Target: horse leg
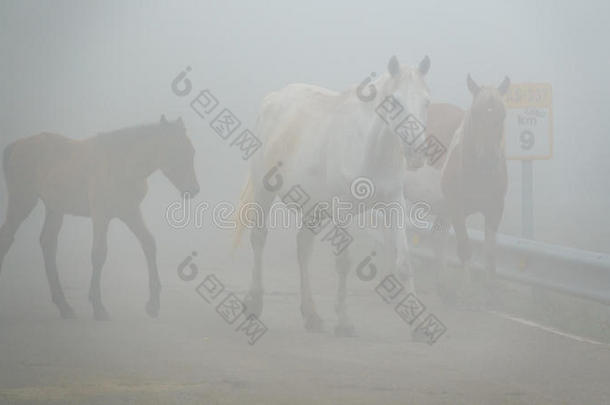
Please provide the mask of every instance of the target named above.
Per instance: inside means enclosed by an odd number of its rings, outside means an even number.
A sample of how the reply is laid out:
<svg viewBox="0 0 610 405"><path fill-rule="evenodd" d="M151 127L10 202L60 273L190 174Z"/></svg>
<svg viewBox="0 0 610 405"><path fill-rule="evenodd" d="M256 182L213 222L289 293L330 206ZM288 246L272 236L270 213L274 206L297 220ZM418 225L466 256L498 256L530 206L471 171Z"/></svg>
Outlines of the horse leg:
<svg viewBox="0 0 610 405"><path fill-rule="evenodd" d="M451 286L449 274L447 267L446 251L449 229L447 220L438 215L435 221L433 237L434 242L433 245L436 269L436 279L437 291L442 300L447 304L455 301L455 295L451 290Z"/></svg>
<svg viewBox="0 0 610 405"><path fill-rule="evenodd" d="M109 220L105 218L97 218L93 217L93 245L91 258L92 262L92 275L89 295L89 299L92 304L94 313L94 318L99 321L109 320L109 316L103 304L101 294L101 272L107 256L107 235Z"/></svg>
<svg viewBox="0 0 610 405"><path fill-rule="evenodd" d="M390 271L386 272L389 274L397 274L400 280L408 284L407 288L409 292L415 293L413 266L410 255L407 234L403 224L395 223L388 223L392 218L386 216L391 214L381 211L383 217L382 224L384 245L389 248L389 260L391 264ZM406 202L404 197L400 197L402 212L408 212L406 209ZM396 220L400 222L400 215Z"/></svg>
<svg viewBox="0 0 610 405"><path fill-rule="evenodd" d="M406 282L408 292L415 294L414 272L414 268L409 250L408 241L408 237L402 224L397 223L393 225L394 245L396 248L396 269L401 281ZM404 196L401 195L399 200L402 208L402 213L407 213L407 205Z"/></svg>
<svg viewBox="0 0 610 405"><path fill-rule="evenodd" d="M336 257L336 269L338 276L338 280L337 299L335 309L338 318L338 322L334 330L335 336L350 337L355 336L355 329L348 316L346 300L347 296L347 290L346 286L347 282L347 278L350 268L350 259L348 249L345 249L341 254Z"/></svg>
<svg viewBox="0 0 610 405"><path fill-rule="evenodd" d="M304 322L305 330L312 332L320 332L324 330L323 320L318 316L312 296L309 273L309 264L313 247L314 237L314 233L306 227L302 227L297 234L297 254L300 273L301 310Z"/></svg>
<svg viewBox="0 0 610 405"><path fill-rule="evenodd" d="M40 237L40 243L42 250L45 264L45 268L53 303L56 305L60 312L62 318L67 319L72 319L76 317L74 312L66 300L59 278L56 262L58 235L63 222L63 214L55 212L47 208L45 222Z"/></svg>
<svg viewBox="0 0 610 405"><path fill-rule="evenodd" d="M389 274L394 273L396 269L392 267L395 266L397 259L397 251L396 236L396 232L393 225L388 226L386 222L387 220L384 216L380 211L380 215L383 219L380 221L382 230L383 238L383 254L379 256L388 259L384 259L384 265L383 267L387 269L388 267L385 263L391 263L391 266L387 272ZM386 276L387 274L383 275Z"/></svg>
<svg viewBox="0 0 610 405"><path fill-rule="evenodd" d="M487 276L493 278L495 277L496 269L495 250L496 252L496 236L499 226L502 214L502 209L498 212L486 213L485 216L485 259Z"/></svg>
<svg viewBox="0 0 610 405"><path fill-rule="evenodd" d="M472 264L471 260L472 256L472 251L466 227L464 215L456 212L452 216L452 221L456 236L457 244L458 256L462 264L463 269L462 278L460 285L458 288L458 294L463 300L471 292L472 286Z"/></svg>
<svg viewBox="0 0 610 405"><path fill-rule="evenodd" d="M487 302L490 303L494 301L499 297L495 290L496 284L496 237L499 225L501 215L492 214L490 215L485 215L485 239L484 243L485 259L485 269L484 274L488 297Z"/></svg>
<svg viewBox="0 0 610 405"><path fill-rule="evenodd" d="M140 244L144 253L147 263L149 278L149 300L146 306L146 311L148 315L154 318L158 317L160 306L160 300L161 284L158 271L156 253L156 240L147 227L144 221L140 210L138 209L129 215L121 218L121 219L136 237Z"/></svg>
<svg viewBox="0 0 610 405"><path fill-rule="evenodd" d="M255 200L262 208L262 224L259 224L251 230L250 240L254 256L254 263L252 273L252 280L250 289L244 300L248 313L258 317L262 314L264 289L262 279L262 261L265 244L268 232L267 225L267 219L272 201L275 196L264 190L259 190L255 195Z"/></svg>
<svg viewBox="0 0 610 405"><path fill-rule="evenodd" d="M0 230L0 271L2 267L3 260L10 248L14 240L15 234L22 223L29 215L36 205L38 198L34 192L22 193L15 195L9 191L9 201L5 220Z"/></svg>

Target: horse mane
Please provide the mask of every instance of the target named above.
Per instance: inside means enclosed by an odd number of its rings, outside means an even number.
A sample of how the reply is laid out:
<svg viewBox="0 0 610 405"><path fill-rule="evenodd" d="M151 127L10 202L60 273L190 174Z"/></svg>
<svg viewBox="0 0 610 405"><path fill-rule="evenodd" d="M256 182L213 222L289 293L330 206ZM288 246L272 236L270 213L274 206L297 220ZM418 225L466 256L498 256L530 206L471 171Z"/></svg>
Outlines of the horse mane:
<svg viewBox="0 0 610 405"><path fill-rule="evenodd" d="M337 92L337 96L339 100L347 100L353 97L357 97L357 91L360 83L356 83L350 85L346 88ZM384 75L382 74L370 82L370 84L374 84L379 92L379 86L381 79Z"/></svg>
<svg viewBox="0 0 610 405"><path fill-rule="evenodd" d="M159 127L158 122L153 124L144 124L140 125L121 128L113 131L105 132L101 132L96 135L99 140L109 142L131 140L138 140L145 137L149 136L153 133L157 132Z"/></svg>
<svg viewBox="0 0 610 405"><path fill-rule="evenodd" d="M380 88L384 82L390 79L390 74L386 71L377 76L377 77L369 83L375 85L379 96ZM358 88L361 83L356 83L343 90L338 92L339 97L344 98L348 98L356 94ZM409 66L403 65L401 68L401 74L406 75L410 75L414 73L416 69ZM428 87L424 81L424 86L428 92L429 91Z"/></svg>
<svg viewBox="0 0 610 405"><path fill-rule="evenodd" d="M473 122L472 114L472 110L470 107L467 111L466 109L464 116L462 126L462 137L461 142L465 141L467 138L471 137L472 129L472 120Z"/></svg>
<svg viewBox="0 0 610 405"><path fill-rule="evenodd" d="M466 151L471 152L474 147L474 141L473 137L475 136L474 132L476 129L473 123L472 108L470 108L465 112L461 127L460 139L455 140L462 145L462 152L465 153ZM502 134L502 139L499 146L499 153L498 157L505 158L505 143L504 134ZM503 131L505 129L500 129Z"/></svg>

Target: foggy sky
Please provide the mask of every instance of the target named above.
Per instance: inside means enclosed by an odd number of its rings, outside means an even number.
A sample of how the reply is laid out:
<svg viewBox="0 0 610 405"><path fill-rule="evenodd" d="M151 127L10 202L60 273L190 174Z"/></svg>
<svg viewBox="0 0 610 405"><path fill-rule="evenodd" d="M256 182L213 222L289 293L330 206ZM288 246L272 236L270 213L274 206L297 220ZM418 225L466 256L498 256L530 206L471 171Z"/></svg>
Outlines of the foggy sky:
<svg viewBox="0 0 610 405"><path fill-rule="evenodd" d="M396 54L402 63L413 65L429 54L433 64L427 79L434 101L448 101L467 108L471 100L464 81L468 72L480 83L498 84L506 74L515 82L550 82L554 87L554 159L535 163L535 188L537 228L540 239L595 250L610 251L607 181L610 152L608 101L610 57L607 20L610 9L607 2L529 1L494 2L482 1L441 2L437 1L325 1L289 2L276 0L261 2L101 2L94 5L82 2L1 2L0 11L2 62L0 66L0 148L13 140L44 131L54 131L79 139L104 131L158 120L162 112L171 119L182 115L197 150L197 165L203 200L236 200L248 166L188 107L188 101L176 97L170 90L171 80L188 65L195 90L209 88L249 127L253 127L263 95L292 82L305 82L340 90L359 82L371 72L382 72L390 56ZM519 234L520 162L509 162L510 185L505 218L501 231ZM176 198L167 181L155 178L152 194ZM161 203L156 202L150 210L160 218Z"/></svg>

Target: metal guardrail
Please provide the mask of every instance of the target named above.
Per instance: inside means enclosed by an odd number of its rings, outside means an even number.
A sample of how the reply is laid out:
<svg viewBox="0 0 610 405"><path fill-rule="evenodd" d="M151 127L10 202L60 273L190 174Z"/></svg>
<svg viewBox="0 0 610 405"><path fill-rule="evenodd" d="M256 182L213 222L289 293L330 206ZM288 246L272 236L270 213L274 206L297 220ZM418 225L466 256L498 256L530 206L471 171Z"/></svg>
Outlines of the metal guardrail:
<svg viewBox="0 0 610 405"><path fill-rule="evenodd" d="M610 306L610 255L554 245L542 242L524 239L498 233L496 258L497 264L497 275L501 278L511 281L539 287L601 303ZM432 248L433 238L427 233L417 232L419 241L415 246L411 243L411 250L415 256L425 260L432 260L435 256ZM474 254L473 258L475 263L482 262L484 232L470 229L468 231L473 247ZM455 257L455 235L451 232L447 249L447 258ZM458 264L457 259L447 261L451 264ZM413 230L409 232L410 236L414 234Z"/></svg>

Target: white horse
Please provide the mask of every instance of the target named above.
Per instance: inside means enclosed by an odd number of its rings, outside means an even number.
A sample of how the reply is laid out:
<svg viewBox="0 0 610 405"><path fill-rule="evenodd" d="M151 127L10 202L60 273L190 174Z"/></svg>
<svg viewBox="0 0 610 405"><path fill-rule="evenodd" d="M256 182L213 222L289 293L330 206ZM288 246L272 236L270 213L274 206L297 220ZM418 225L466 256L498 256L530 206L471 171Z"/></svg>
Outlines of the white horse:
<svg viewBox="0 0 610 405"><path fill-rule="evenodd" d="M335 198L370 208L377 202L399 204L402 211L406 210L403 188L406 169L415 170L423 165L423 158L414 145L405 143L384 119L380 105L393 100L399 103L405 116L409 114L425 125L429 94L424 78L430 67L430 60L426 56L415 69L400 65L396 57L391 57L387 71L374 81L368 80L341 93L312 85L292 84L264 98L257 122L257 134L263 142L262 152L253 157L248 183L242 194L241 204L256 203L262 210L264 221L253 228L250 239L254 254L254 262L252 284L246 300L248 311L258 316L262 312L263 300L262 260L267 231L266 221L272 203L276 196L290 197L293 202L297 194L303 199L315 203L328 202ZM306 330L322 331L323 323L316 310L309 283L308 266L316 231L311 227L300 227L297 237L298 259L301 277L301 309ZM334 332L339 335L353 335L353 329L346 310L346 279L350 266L347 249L336 248L350 237L345 235L334 211L328 219L336 233L320 239L329 241L334 244L339 282L336 307L338 322ZM407 239L401 224L394 223L386 241L396 250L396 272L406 274L408 288L414 292L413 276L408 255ZM354 179L365 178L374 188L365 200L354 197ZM235 241L237 245L244 226L242 218ZM324 222L323 214L316 212L317 226Z"/></svg>

